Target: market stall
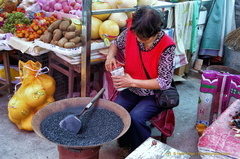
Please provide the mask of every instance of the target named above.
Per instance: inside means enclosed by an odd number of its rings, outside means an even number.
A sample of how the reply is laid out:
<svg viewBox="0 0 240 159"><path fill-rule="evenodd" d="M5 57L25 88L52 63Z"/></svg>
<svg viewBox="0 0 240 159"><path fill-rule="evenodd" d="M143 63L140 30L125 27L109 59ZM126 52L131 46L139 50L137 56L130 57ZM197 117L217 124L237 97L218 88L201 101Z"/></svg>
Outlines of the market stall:
<svg viewBox="0 0 240 159"><path fill-rule="evenodd" d="M135 3L131 4L125 2L117 7L113 5L113 1L111 4L91 1L84 1L64 2L60 5L59 3L49 2L42 0L37 0L33 2L30 2L26 0L15 4L8 12L11 18L7 18L7 12L3 8L3 14L1 15L5 23L2 28L4 32L11 32L14 36L9 39L8 44L15 49L20 51L23 55L20 55L22 61L23 59L30 60L35 59L47 64L45 57L37 58L49 53L53 53L62 59L73 65L79 65L81 76L81 90L80 92L81 96L88 96L90 92L87 90L87 86L90 85L91 72L90 69L91 61L100 61L104 59L104 55L98 50L108 47L109 43L113 38L98 35L99 25L108 20L112 21L107 26L105 30L112 30L108 27L112 25L117 25L118 29L114 31L114 35L110 36L115 37L119 34L120 28L125 26L126 24L125 20L131 16L131 12L135 11L135 5L141 5L146 2L139 2L140 4ZM58 28L56 24L60 20L65 21L71 20L69 23L76 26L68 29L73 33L74 31L76 36L81 33L80 39L76 37L74 41L78 46L73 45L73 43L69 38L68 46L64 47L62 44L56 43L56 39L62 42L67 39L61 40L60 31L64 27ZM148 5L153 5L159 8L170 8L174 6L172 3L157 1L147 2ZM48 34L52 32L55 36ZM32 58L27 55L36 56ZM119 12L122 16L117 16ZM18 22L13 21L18 18ZM106 35L111 33L103 33ZM101 18L105 16L105 19ZM18 25L17 23L21 24L23 25Z"/></svg>
<svg viewBox="0 0 240 159"><path fill-rule="evenodd" d="M68 91L67 98L75 97L74 90L77 85L77 93L81 88L80 94L82 95L76 94L79 96L85 97L91 95L89 88L92 84L92 75L94 75L93 79L94 79L94 89L97 90L101 88L103 81L104 65L105 55L106 55L109 42L106 37L94 39L92 39L91 34L94 31L88 28L92 28L93 23L90 19L94 19L91 15L105 14L109 13L130 12L134 11L136 9L135 7L114 9L92 10L92 1L83 0L81 4L81 15L77 11L69 13L63 13L59 11L47 10L43 10L43 8L38 8L35 4L33 8L37 8L36 12L40 11L48 17L57 12L57 18L61 19L66 16L70 19L74 17L75 19L71 24L77 24L74 26L79 26L79 20L81 20L81 26L82 30L81 35L81 44L76 47L76 46L79 41L74 44L75 47L68 48L57 45L57 43L53 43L48 39L47 41L40 38L41 36L37 38L32 40L28 39L30 37L21 37L23 32L19 30L19 36L15 35L8 40L8 44L14 49L19 51L23 59L28 59L36 57L37 60L41 59L41 57L46 57L46 60L41 62L46 62L46 64L49 68L48 74L54 78L54 71L64 74L65 78L61 78L55 79L56 82L60 81L64 83L61 85L67 85ZM162 2L155 6L163 10L166 8L171 8L175 6L175 4ZM174 29L164 30L173 37L173 33ZM56 93L65 93L63 88L58 89L56 87ZM27 15L34 15L29 13L33 10L27 10ZM60 28L59 28L55 28L58 32ZM73 33L76 33L76 28ZM42 2L48 3L42 0L41 4ZM75 39L78 40L80 36ZM76 18L78 21L75 23ZM32 29L35 27L32 25ZM80 6L78 8L80 11ZM35 30L36 32L39 28ZM4 66L7 68L9 66ZM75 80L76 77L77 83ZM68 15L73 14L70 16Z"/></svg>

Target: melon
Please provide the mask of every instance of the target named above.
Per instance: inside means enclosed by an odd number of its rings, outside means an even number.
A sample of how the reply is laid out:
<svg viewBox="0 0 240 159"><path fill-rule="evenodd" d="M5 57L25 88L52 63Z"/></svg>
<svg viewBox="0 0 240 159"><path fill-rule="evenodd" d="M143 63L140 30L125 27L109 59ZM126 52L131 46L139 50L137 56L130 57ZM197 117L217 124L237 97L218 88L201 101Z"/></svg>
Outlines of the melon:
<svg viewBox="0 0 240 159"><path fill-rule="evenodd" d="M91 19L92 24L91 29L91 38L92 40L96 39L100 39L99 30L100 26L102 23L103 22L99 19L92 16L92 21Z"/></svg>
<svg viewBox="0 0 240 159"><path fill-rule="evenodd" d="M76 27L76 29L82 30L82 23L79 19L73 18L71 18L72 24L73 25L77 26Z"/></svg>
<svg viewBox="0 0 240 159"><path fill-rule="evenodd" d="M111 41L115 39L119 34L120 33L120 29L117 23L111 20L105 20L100 26L99 30L99 34L102 40L103 39L104 41L104 34L108 40Z"/></svg>
<svg viewBox="0 0 240 159"><path fill-rule="evenodd" d="M137 0L117 0L116 3L117 3L117 7L120 8L135 8L133 7L137 6Z"/></svg>
<svg viewBox="0 0 240 159"><path fill-rule="evenodd" d="M124 12L121 12L117 13L112 13L109 17L108 19L111 20L115 21L119 26L121 29L121 27L125 27L127 23L127 21L126 21L128 18L127 14Z"/></svg>
<svg viewBox="0 0 240 159"><path fill-rule="evenodd" d="M138 5L150 5L150 6L155 4L157 1L158 0L138 0Z"/></svg>
<svg viewBox="0 0 240 159"><path fill-rule="evenodd" d="M132 18L134 13L134 11L129 11L131 12L126 12L126 13L128 17L128 18Z"/></svg>
<svg viewBox="0 0 240 159"><path fill-rule="evenodd" d="M117 9L117 5L116 1L118 0L104 0L104 2L106 2L111 5L112 9Z"/></svg>
<svg viewBox="0 0 240 159"><path fill-rule="evenodd" d="M112 9L110 4L109 4L105 2L93 2L92 5L92 10L99 10ZM110 13L106 14L93 15L93 17L95 17L103 21L107 19L110 15Z"/></svg>

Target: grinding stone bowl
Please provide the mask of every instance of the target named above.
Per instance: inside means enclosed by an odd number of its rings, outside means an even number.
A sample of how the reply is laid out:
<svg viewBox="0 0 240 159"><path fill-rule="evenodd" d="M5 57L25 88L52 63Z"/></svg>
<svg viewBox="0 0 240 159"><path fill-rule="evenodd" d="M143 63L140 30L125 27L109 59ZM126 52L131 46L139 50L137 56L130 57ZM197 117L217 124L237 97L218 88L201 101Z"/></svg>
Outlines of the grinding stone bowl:
<svg viewBox="0 0 240 159"><path fill-rule="evenodd" d="M100 146L107 143L107 142L99 144L100 145L82 146L76 146L62 145L51 141L46 138L42 133L40 127L41 122L46 118L54 113L63 111L69 108L80 107L84 107L91 101L92 97L78 97L76 98L70 98L57 101L49 104L38 111L34 116L32 120L32 127L35 133L42 138L63 147L74 149L87 149L95 147ZM102 99L98 99L100 100L97 100L94 106L95 107L106 109L113 112L121 118L124 125L122 132L115 138L111 141L115 140L122 136L129 128L130 127L131 119L129 113L121 106L113 102L106 100Z"/></svg>

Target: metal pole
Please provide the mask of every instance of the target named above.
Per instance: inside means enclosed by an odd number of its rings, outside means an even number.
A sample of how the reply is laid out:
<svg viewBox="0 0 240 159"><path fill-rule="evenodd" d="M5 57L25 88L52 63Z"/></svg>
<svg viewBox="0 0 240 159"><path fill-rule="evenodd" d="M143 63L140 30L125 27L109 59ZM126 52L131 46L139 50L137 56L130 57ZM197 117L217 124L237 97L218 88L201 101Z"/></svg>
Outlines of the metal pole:
<svg viewBox="0 0 240 159"><path fill-rule="evenodd" d="M81 60L81 86L80 84L81 90L81 97L86 97L87 95L87 86L91 85L90 84L90 65L91 47L91 19L92 1L90 0L83 0L82 19L82 45L83 45L82 49Z"/></svg>

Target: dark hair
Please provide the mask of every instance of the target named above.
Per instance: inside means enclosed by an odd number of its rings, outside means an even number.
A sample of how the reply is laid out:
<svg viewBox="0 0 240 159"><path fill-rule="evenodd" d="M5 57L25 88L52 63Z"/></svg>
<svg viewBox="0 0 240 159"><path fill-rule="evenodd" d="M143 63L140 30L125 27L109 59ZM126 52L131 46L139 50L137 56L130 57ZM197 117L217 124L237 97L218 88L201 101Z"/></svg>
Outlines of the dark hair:
<svg viewBox="0 0 240 159"><path fill-rule="evenodd" d="M135 11L134 16L133 14L132 24L130 28L130 30L134 32L137 37L147 39L155 35L160 31L161 31L162 23L162 17L161 13L157 10L149 6L143 6L141 7Z"/></svg>

